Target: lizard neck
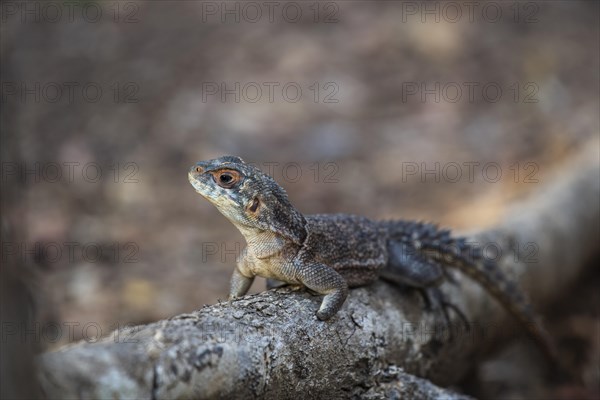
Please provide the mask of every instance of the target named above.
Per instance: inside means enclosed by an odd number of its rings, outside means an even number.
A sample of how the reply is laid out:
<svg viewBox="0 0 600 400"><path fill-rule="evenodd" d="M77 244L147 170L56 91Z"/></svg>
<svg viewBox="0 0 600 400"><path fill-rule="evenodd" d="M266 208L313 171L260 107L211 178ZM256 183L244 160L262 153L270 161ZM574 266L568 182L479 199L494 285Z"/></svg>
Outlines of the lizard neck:
<svg viewBox="0 0 600 400"><path fill-rule="evenodd" d="M279 199L279 201L267 202L258 219L250 224L243 223L239 223L234 220L231 221L245 237L248 243L257 240L271 242L273 238L277 238L277 242L282 241L299 246L303 244L307 235L306 220L302 214L297 210L285 199Z"/></svg>
<svg viewBox="0 0 600 400"><path fill-rule="evenodd" d="M291 246L294 246L294 243L288 239L274 232L268 230L264 230L242 226L237 226L247 242L248 250L257 258L262 259L271 257L280 253Z"/></svg>

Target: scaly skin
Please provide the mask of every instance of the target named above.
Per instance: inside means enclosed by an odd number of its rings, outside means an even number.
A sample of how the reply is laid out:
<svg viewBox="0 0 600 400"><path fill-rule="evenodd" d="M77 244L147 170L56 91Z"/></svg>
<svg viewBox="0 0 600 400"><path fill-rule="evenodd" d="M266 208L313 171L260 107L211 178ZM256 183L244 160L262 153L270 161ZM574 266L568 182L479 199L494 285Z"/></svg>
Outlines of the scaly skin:
<svg viewBox="0 0 600 400"><path fill-rule="evenodd" d="M444 279L444 267L456 268L478 282L496 298L506 309L520 321L541 346L547 356L556 360L554 346L523 294L514 282L510 281L494 263L486 259L463 239L450 237L450 231L437 229L435 225L410 221L373 221L363 217L343 214L310 215L304 216L291 205L284 190L270 177L237 157L227 156L198 163L189 170L188 178L195 190L209 201L240 230L247 242L245 254L234 270L231 281L230 299L246 295L256 275L306 287L325 296L317 313L319 320L328 320L338 312L347 297L349 287L364 286L380 278L422 289L438 286Z"/></svg>

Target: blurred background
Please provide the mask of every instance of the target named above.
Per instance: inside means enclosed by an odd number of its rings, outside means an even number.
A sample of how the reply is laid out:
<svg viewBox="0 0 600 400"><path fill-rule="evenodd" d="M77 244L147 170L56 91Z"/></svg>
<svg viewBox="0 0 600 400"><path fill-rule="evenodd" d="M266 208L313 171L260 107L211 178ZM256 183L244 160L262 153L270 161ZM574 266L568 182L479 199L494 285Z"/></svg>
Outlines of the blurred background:
<svg viewBox="0 0 600 400"><path fill-rule="evenodd" d="M555 169L599 134L599 6L597 2L373 2L363 1L264 3L179 1L35 2L2 2L1 54L2 202L2 269L5 294L28 297L18 287L20 279L32 288L30 298L12 301L34 311L39 335L34 338L41 351L123 326L149 322L190 311L226 298L233 263L245 242L235 228L191 188L186 171L194 162L227 154L238 155L274 176L286 189L293 204L303 213L346 212L377 218L429 219L463 232L498 223L507 204L552 180ZM263 291L265 282L256 282L252 290Z"/></svg>

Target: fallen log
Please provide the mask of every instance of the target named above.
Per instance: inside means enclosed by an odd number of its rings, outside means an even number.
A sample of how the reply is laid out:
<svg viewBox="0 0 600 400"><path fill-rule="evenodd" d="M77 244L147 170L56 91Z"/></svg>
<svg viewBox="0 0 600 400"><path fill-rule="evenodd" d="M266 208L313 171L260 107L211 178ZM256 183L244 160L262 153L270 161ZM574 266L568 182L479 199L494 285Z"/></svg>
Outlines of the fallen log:
<svg viewBox="0 0 600 400"><path fill-rule="evenodd" d="M186 398L345 398L392 391L416 398L424 398L433 394L457 399L462 396L435 386L456 383L479 360L507 339L521 333L505 311L481 288L466 277L457 275L456 282L443 284L443 292L465 315L469 323L468 329L456 314L448 325L442 313L425 311L422 299L416 291L379 282L371 286L352 290L342 310L328 322L318 321L315 314L321 298L292 288L282 288L215 305L158 322L117 331L95 343L80 342L43 355L39 359L41 385L49 398L140 398L163 399ZM490 243L502 253L499 263L506 274L517 280L538 310L558 299L582 274L591 256L597 251L600 189L597 152L591 152L561 170L554 180L526 200L512 207L503 222L491 229L469 236L474 242L483 246ZM522 256L523 246L530 244L537 250L534 259ZM399 368L391 379L388 371Z"/></svg>

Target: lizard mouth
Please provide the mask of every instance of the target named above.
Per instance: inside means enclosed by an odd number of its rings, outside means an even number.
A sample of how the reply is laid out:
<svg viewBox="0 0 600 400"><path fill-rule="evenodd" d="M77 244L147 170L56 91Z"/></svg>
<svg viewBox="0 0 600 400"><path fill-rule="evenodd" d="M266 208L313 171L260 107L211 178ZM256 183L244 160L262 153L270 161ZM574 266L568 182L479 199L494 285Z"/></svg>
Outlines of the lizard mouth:
<svg viewBox="0 0 600 400"><path fill-rule="evenodd" d="M209 182L205 182L198 174L193 172L188 172L188 179L195 191L217 207L220 205L227 205L231 206L232 200L229 199L224 195L223 190L213 184L210 179Z"/></svg>
<svg viewBox="0 0 600 400"><path fill-rule="evenodd" d="M198 179L197 175L192 172L188 172L188 179L193 188L194 188L196 192L207 198L209 198L209 194L211 190L212 189L205 184L199 179Z"/></svg>

